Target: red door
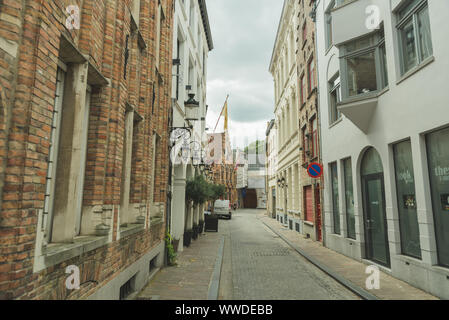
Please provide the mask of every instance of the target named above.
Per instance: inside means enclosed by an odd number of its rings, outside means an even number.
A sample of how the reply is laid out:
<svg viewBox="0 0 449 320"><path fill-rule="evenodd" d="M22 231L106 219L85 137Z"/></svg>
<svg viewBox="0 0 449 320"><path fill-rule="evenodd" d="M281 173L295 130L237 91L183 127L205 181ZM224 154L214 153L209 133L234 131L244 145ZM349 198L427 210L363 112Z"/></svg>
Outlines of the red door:
<svg viewBox="0 0 449 320"><path fill-rule="evenodd" d="M312 186L309 186L304 188L305 202L305 221L312 222L313 224L313 193Z"/></svg>
<svg viewBox="0 0 449 320"><path fill-rule="evenodd" d="M321 216L322 218L321 212L320 193L320 189L319 185L317 185L315 191L315 198L316 218L316 224L317 240L321 242L322 242L322 225Z"/></svg>

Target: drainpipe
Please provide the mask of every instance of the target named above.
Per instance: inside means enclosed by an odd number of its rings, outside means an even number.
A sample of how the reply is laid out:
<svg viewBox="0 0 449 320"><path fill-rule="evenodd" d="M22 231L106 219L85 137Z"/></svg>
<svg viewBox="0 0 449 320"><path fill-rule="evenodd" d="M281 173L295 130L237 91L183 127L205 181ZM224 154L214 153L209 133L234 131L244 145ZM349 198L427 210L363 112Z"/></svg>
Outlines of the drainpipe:
<svg viewBox="0 0 449 320"><path fill-rule="evenodd" d="M322 163L322 154L321 123L321 119L320 112L321 114L320 101L320 90L319 69L318 56L317 33L316 14L316 10L320 4L321 0L316 0L314 6L315 15L312 19L314 23L315 35L315 39L314 43L315 47L315 53L317 76L317 103L316 101L317 107L318 133L319 141L319 162ZM326 234L325 225L324 202L324 192L321 191L324 190L324 174L320 179L320 200L321 218L321 222L322 236L323 246L326 247Z"/></svg>

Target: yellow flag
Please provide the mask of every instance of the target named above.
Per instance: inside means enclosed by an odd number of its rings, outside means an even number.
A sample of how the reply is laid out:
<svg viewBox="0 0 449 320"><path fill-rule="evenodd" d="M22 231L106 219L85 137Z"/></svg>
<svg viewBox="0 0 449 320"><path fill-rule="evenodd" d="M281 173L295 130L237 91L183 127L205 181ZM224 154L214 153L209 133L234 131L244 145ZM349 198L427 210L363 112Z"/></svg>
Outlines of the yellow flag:
<svg viewBox="0 0 449 320"><path fill-rule="evenodd" d="M228 106L227 101L226 101L224 113L225 113L224 129L226 132L228 129Z"/></svg>

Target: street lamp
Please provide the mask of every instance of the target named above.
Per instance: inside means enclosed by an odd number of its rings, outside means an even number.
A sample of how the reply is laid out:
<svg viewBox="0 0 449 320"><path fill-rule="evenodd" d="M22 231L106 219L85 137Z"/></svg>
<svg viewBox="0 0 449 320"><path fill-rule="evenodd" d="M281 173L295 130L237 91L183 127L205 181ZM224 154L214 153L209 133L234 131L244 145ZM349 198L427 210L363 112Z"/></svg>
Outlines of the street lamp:
<svg viewBox="0 0 449 320"><path fill-rule="evenodd" d="M185 103L185 107L186 119L184 120L191 121L198 121L199 119L199 102L194 99L195 95L196 94L191 93L189 94L189 98Z"/></svg>

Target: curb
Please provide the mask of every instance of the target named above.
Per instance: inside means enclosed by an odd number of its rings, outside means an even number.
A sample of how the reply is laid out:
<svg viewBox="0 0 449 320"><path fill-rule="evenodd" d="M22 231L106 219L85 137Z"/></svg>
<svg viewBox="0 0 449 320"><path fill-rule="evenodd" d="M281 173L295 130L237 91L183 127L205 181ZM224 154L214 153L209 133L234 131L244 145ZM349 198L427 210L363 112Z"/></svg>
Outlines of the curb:
<svg viewBox="0 0 449 320"><path fill-rule="evenodd" d="M222 266L224 250L225 239L222 236L221 241L221 242L218 253L218 258L215 264L214 270L212 276L209 286L208 295L208 300L218 300L219 292L220 279Z"/></svg>
<svg viewBox="0 0 449 320"><path fill-rule="evenodd" d="M281 234L274 229L262 220L260 219L272 232L276 234L285 242L307 260L334 279L348 289L365 300L380 300L378 297L370 293L366 290L343 277L334 271L311 256L301 249L296 246Z"/></svg>

